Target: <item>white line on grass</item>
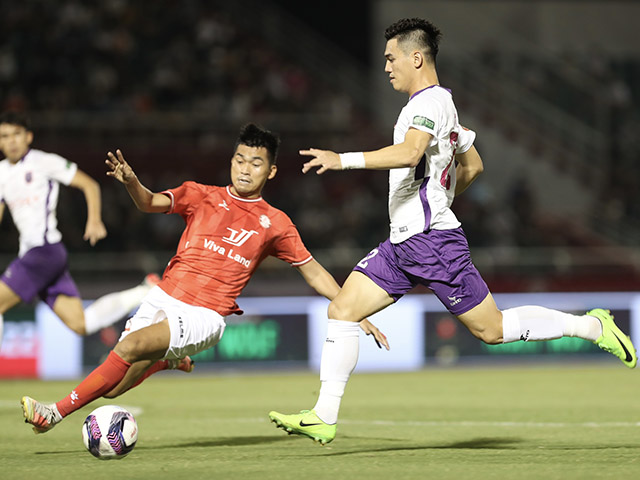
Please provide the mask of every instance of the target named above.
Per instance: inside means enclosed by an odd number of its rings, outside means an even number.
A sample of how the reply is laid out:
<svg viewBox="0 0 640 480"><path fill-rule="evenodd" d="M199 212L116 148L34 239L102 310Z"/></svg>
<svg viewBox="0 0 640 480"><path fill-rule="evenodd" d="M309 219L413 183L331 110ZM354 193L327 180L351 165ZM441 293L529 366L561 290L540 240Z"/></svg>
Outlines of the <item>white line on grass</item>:
<svg viewBox="0 0 640 480"><path fill-rule="evenodd" d="M628 427L635 428L640 427L640 421L618 422L528 422L506 421L403 421L381 420L359 420L341 419L339 424L352 425L404 426L411 427L504 427L527 428L605 428ZM265 417L243 418L224 417L226 418L213 418L209 419L222 423L261 423L269 420ZM0 400L0 410L10 409L21 410L19 401ZM142 407L123 405L119 405L136 416L142 415L143 411Z"/></svg>
<svg viewBox="0 0 640 480"><path fill-rule="evenodd" d="M340 419L339 424L362 425L398 426L433 427L516 427L520 428L524 427L535 428L574 428L578 427L591 428L635 427L640 427L640 422L535 422L493 421L398 421L376 420L358 420ZM264 421L264 418L245 418L241 419L225 418L218 421L225 422L240 422L244 423Z"/></svg>
<svg viewBox="0 0 640 480"><path fill-rule="evenodd" d="M20 411L21 409L20 400L11 401L9 400L0 400L0 410L13 410ZM118 404L117 402L112 403L121 407L128 411L136 417L142 414L143 410L141 407ZM42 403L49 404L54 402L44 402ZM94 407L97 408L98 404Z"/></svg>

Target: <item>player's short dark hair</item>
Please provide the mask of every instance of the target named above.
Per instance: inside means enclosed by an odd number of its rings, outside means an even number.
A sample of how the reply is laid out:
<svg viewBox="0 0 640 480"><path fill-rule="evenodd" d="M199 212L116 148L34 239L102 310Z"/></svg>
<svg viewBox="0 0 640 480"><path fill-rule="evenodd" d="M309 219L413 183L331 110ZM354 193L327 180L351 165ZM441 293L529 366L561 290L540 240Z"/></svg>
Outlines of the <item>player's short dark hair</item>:
<svg viewBox="0 0 640 480"><path fill-rule="evenodd" d="M249 123L242 127L236 142L235 148L242 144L251 147L265 147L269 155L269 161L270 165L275 165L280 141L280 139L278 135L268 130L262 128L252 123Z"/></svg>
<svg viewBox="0 0 640 480"><path fill-rule="evenodd" d="M384 34L387 41L392 39L397 38L399 44L409 41L413 43L428 56L432 59L434 65L439 47L439 43L442 35L439 29L429 21L419 18L405 18L394 23L386 29Z"/></svg>
<svg viewBox="0 0 640 480"><path fill-rule="evenodd" d="M27 114L23 112L13 111L4 111L0 116L0 124L6 124L17 125L23 127L28 131L32 131L30 118Z"/></svg>

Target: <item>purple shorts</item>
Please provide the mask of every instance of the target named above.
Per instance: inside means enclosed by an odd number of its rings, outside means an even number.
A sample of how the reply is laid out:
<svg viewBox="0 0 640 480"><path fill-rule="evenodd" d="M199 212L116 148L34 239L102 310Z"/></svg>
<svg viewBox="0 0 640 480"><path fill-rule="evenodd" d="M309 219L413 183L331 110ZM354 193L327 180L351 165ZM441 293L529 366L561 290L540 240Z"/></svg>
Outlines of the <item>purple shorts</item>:
<svg viewBox="0 0 640 480"><path fill-rule="evenodd" d="M13 260L0 278L12 290L26 303L31 302L37 295L52 308L58 295L62 294L72 297L80 297L79 291L68 270L67 257L67 252L62 242L33 248L26 253L23 257Z"/></svg>
<svg viewBox="0 0 640 480"><path fill-rule="evenodd" d="M393 297L396 301L418 284L424 285L433 291L449 312L455 315L463 314L481 303L489 293L489 289L472 262L466 237L461 228L449 230L432 230L428 232L417 234L398 244L392 244L388 238L358 263L354 270L364 274Z"/></svg>

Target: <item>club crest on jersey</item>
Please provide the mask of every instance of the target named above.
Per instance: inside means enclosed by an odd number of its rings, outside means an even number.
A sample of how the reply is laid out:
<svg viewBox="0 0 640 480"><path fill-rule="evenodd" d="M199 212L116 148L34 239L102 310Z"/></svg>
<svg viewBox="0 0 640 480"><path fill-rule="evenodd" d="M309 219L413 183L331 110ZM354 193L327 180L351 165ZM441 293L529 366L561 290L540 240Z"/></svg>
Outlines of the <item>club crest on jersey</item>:
<svg viewBox="0 0 640 480"><path fill-rule="evenodd" d="M25 176L25 180L27 183L31 183L33 176L32 177L32 172L26 172Z"/></svg>
<svg viewBox="0 0 640 480"><path fill-rule="evenodd" d="M262 227L265 228L265 229L270 227L271 226L271 222L269 218L265 215L261 215L259 219L259 222Z"/></svg>
<svg viewBox="0 0 640 480"><path fill-rule="evenodd" d="M227 237L223 237L221 240L232 245L236 246L240 246L244 244L251 236L259 233L253 230L249 231L242 229L239 231L233 229L229 227L226 228L232 233Z"/></svg>

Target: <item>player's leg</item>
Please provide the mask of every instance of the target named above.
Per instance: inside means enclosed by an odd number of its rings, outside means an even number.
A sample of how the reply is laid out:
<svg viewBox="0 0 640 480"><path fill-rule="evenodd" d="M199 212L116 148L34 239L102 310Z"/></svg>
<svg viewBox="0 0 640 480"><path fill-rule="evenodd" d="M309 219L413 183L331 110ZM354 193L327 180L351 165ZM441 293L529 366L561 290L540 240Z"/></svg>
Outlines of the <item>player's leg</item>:
<svg viewBox="0 0 640 480"><path fill-rule="evenodd" d="M13 307L21 302L20 296L13 291L7 284L0 280L0 314L3 314L9 310Z"/></svg>
<svg viewBox="0 0 640 480"><path fill-rule="evenodd" d="M320 376L321 380L320 393L316 404L312 410L292 415L284 415L274 411L270 412L269 416L276 425L290 433L304 435L324 445L332 441L336 433L336 426L340 404L349 378L357 363L359 344L359 321L387 307L409 290L413 285L393 263L395 256L392 245L386 240L361 261L345 282L341 290L331 303L328 312L329 317L326 340L323 347Z"/></svg>
<svg viewBox="0 0 640 480"><path fill-rule="evenodd" d="M89 305L84 312L84 321L86 334L89 335L98 331L114 323L128 315L134 309L139 306L143 299L149 292L152 288L158 284L160 280L158 276L154 274L150 274L145 277L142 283L132 288L102 296Z"/></svg>
<svg viewBox="0 0 640 480"><path fill-rule="evenodd" d="M15 258L6 269L0 278L0 316L22 301L29 303L37 294L40 289L45 287L49 279L48 277L57 275L54 267L43 269L39 269L39 263L41 259L39 253L40 248L30 250L23 258Z"/></svg>
<svg viewBox="0 0 640 480"><path fill-rule="evenodd" d="M602 329L598 319L590 315L573 315L539 306L523 306L499 311L490 292L479 305L462 314L457 315L458 319L478 338L488 344L508 343L520 340L527 341L537 341L557 339L566 336L573 336L594 341L601 335Z"/></svg>
<svg viewBox="0 0 640 480"><path fill-rule="evenodd" d="M95 301L85 310L82 305L79 292L69 272L65 270L47 288L41 296L61 320L75 332L81 335L88 335L116 322L129 314L159 281L158 277L153 274L148 275L140 285L123 291L106 295Z"/></svg>
<svg viewBox="0 0 640 480"><path fill-rule="evenodd" d="M187 355L183 358L170 360L164 359L153 361L146 360L133 363L120 383L112 390L102 396L105 398L114 398L119 396L131 389L136 387L149 377L158 372L166 370L180 370L187 373L192 372L196 363Z"/></svg>
<svg viewBox="0 0 640 480"><path fill-rule="evenodd" d="M520 340L527 341L543 341L566 337L576 337L591 341L604 350L615 355L629 367L634 368L637 362L636 351L629 338L616 326L610 313L601 309L594 309L583 315L575 315L539 306L522 306L499 311L490 292L481 303L464 313L457 315L458 319L467 327L474 336L489 344L509 343Z"/></svg>
<svg viewBox="0 0 640 480"><path fill-rule="evenodd" d="M456 315L457 317L467 328L474 336L486 343L491 344L502 343L503 337L503 328L502 313L498 308L491 294L492 293L488 293L482 302L464 313Z"/></svg>
<svg viewBox="0 0 640 480"><path fill-rule="evenodd" d="M149 360L141 360L131 364L122 380L111 390L103 395L104 398L116 398L134 386L147 372L157 361Z"/></svg>
<svg viewBox="0 0 640 480"><path fill-rule="evenodd" d="M359 321L370 316L392 304L395 299L366 275L358 271L354 271L348 277L340 292L328 307L328 314L327 337L323 347L320 372L321 387L319 397L314 409L316 413L325 423L336 424L340 403L349 378L357 363L359 351L359 340L360 332Z"/></svg>
<svg viewBox="0 0 640 480"><path fill-rule="evenodd" d="M2 344L3 334L3 314L11 308L16 305L21 301L20 297L10 288L6 284L0 280L0 348Z"/></svg>
<svg viewBox="0 0 640 480"><path fill-rule="evenodd" d="M125 377L128 370L132 363L144 360L155 361L164 356L170 346L171 334L167 318L161 321L132 332L120 341L111 352L105 361L92 372L67 396L55 404L51 405L44 405L29 397L22 397L23 414L27 422L33 425L35 433L43 433L51 429L65 417L96 399L113 390Z"/></svg>
<svg viewBox="0 0 640 480"><path fill-rule="evenodd" d="M582 315L575 315L539 306L521 306L502 311L503 325L503 342L507 343L519 340L530 341L549 340L562 337L576 337L593 342L602 349L616 356L629 368L634 368L637 363L637 357L636 350L628 336L621 331L614 322L613 317L607 310L599 309L593 309Z"/></svg>
<svg viewBox="0 0 640 480"><path fill-rule="evenodd" d="M70 296L62 294L59 294L52 303L51 307L53 311L71 330L80 335L86 335L84 316L84 311L81 299L77 296Z"/></svg>

